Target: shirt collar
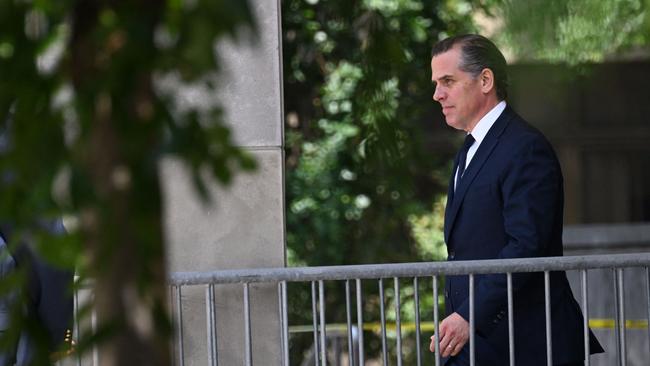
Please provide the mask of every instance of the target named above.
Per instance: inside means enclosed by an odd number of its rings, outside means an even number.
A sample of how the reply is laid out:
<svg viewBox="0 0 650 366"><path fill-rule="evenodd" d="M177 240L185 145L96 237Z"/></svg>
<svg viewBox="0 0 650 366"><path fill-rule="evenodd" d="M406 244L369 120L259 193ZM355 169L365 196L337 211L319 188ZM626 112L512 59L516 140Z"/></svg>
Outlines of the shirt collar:
<svg viewBox="0 0 650 366"><path fill-rule="evenodd" d="M501 101L494 107L484 116L480 120L471 132L471 134L474 138L476 142L476 146L480 144L487 134L492 126L496 121L506 107L506 101Z"/></svg>

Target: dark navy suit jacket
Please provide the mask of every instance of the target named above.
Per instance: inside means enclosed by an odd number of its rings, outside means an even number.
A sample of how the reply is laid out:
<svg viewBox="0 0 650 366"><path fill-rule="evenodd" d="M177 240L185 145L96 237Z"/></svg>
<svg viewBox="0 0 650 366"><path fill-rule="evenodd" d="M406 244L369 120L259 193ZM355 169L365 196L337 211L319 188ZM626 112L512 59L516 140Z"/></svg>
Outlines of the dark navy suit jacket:
<svg viewBox="0 0 650 366"><path fill-rule="evenodd" d="M60 346L72 324L73 300L71 293L74 272L70 269L64 269L53 267L33 252L29 244L21 242L11 253L6 245L12 237L12 226L5 223L0 223L0 234L4 243L0 242L0 275L7 275L17 267L25 266L29 268L27 285L23 290L27 291L27 304L23 304L27 315L38 322L45 332L49 351L55 351ZM9 365L27 365L34 359L37 346L33 336L23 331L13 350L0 350L0 366ZM0 334L8 329L10 323L9 312L13 296L6 296L0 297ZM42 223L48 231L54 234L64 234L63 223L59 220L51 223Z"/></svg>
<svg viewBox="0 0 650 366"><path fill-rule="evenodd" d="M563 194L563 179L559 163L551 146L541 133L529 125L508 106L491 128L470 162L455 191L453 174L450 182L445 217L445 237L450 261L553 256L562 256ZM476 355L477 366L508 365L508 328L506 275L476 275L475 297ZM515 359L517 365L546 365L546 343L543 274L513 274ZM553 365L584 360L582 312L573 296L564 272L553 272L551 276L551 302ZM446 301L448 313L456 312L469 321L468 276L449 276L446 281ZM602 352L602 348L590 332L592 353ZM468 357L469 343L457 358L460 364ZM458 163L457 156L454 171Z"/></svg>

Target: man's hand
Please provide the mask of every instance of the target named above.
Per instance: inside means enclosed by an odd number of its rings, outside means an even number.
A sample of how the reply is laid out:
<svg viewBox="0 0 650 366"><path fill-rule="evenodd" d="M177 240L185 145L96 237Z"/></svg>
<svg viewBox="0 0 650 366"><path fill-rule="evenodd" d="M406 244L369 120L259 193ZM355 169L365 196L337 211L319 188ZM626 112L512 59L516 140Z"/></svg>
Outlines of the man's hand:
<svg viewBox="0 0 650 366"><path fill-rule="evenodd" d="M469 323L462 317L458 314L454 312L442 321L439 327L440 350L442 357L456 356L467 342L469 338ZM435 336L431 337L430 351L435 353Z"/></svg>

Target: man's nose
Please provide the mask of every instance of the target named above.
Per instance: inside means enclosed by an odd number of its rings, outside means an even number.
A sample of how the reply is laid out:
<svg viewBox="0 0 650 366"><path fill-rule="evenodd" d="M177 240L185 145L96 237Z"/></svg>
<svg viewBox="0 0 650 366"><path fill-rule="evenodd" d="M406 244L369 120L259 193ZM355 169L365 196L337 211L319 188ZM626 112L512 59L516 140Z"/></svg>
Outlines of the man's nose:
<svg viewBox="0 0 650 366"><path fill-rule="evenodd" d="M433 94L433 100L437 102L444 98L444 94L440 89L439 87L436 87Z"/></svg>

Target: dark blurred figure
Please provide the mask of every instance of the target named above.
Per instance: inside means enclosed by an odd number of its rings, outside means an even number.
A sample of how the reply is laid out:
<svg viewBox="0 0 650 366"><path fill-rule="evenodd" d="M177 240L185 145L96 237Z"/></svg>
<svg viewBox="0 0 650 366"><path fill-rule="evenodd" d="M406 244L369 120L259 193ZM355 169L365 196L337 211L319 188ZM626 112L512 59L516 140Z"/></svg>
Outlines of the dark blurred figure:
<svg viewBox="0 0 650 366"><path fill-rule="evenodd" d="M0 366L11 365L23 366L33 364L43 364L43 357L38 357L45 352L49 354L60 350L65 340L70 341L73 310L72 288L74 272L71 270L58 268L48 263L35 251L28 238L20 236L15 231L15 225L4 218L0 223L0 282L18 271L25 271L26 279L20 288L2 292L0 296L0 337L4 338L2 343L5 347L0 349ZM64 235L65 231L62 220L47 220L35 219L35 228L53 235ZM6 153L10 139L7 129L11 123L4 123L5 130L0 130L0 154ZM11 180L11 172L0 172L2 175L0 184L8 184ZM22 322L12 318L12 313L16 317L16 306L20 306L18 314L23 316ZM10 326L20 324L21 329L10 330Z"/></svg>

